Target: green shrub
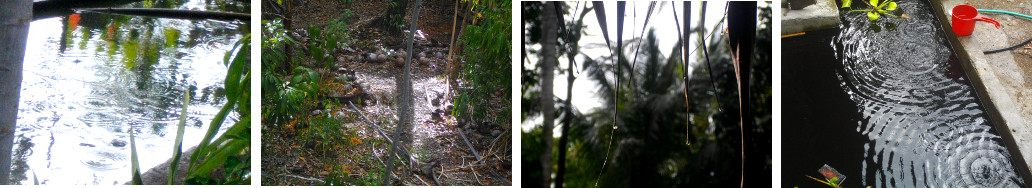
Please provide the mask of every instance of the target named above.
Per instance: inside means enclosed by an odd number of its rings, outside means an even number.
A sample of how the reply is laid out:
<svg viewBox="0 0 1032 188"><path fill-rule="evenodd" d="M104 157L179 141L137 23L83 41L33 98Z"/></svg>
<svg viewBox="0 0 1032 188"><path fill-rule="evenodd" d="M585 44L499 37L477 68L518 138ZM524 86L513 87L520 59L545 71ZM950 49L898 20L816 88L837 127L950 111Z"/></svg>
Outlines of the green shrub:
<svg viewBox="0 0 1032 188"><path fill-rule="evenodd" d="M486 106L486 98L490 97L492 92L501 90L503 98L508 99L510 95L509 88L511 81L511 13L509 0L490 1L479 1L480 5L476 6L476 11L483 16L482 24L478 26L467 26L465 34L461 40L465 47L463 59L467 61L464 65L460 78L469 83L470 91L462 92L456 99L456 115L472 116L478 119L485 117L484 110L468 109L480 106ZM467 112L473 112L473 114L464 114ZM503 121L508 119L503 117Z"/></svg>

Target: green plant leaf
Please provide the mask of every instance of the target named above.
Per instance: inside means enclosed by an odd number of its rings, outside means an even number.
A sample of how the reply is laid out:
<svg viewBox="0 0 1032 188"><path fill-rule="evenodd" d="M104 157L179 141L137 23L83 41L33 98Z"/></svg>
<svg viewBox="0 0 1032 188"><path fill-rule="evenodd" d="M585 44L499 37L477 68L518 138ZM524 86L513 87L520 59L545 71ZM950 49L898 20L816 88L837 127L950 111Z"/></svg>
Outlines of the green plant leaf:
<svg viewBox="0 0 1032 188"><path fill-rule="evenodd" d="M887 10L891 11L896 9L897 8L897 4L895 2L892 2L888 3L886 8L884 9Z"/></svg>
<svg viewBox="0 0 1032 188"><path fill-rule="evenodd" d="M851 5L851 0L842 0L842 4L843 4L841 8L849 8Z"/></svg>
<svg viewBox="0 0 1032 188"><path fill-rule="evenodd" d="M873 6L877 7L879 5L879 1L877 0L871 0L869 1L871 6Z"/></svg>
<svg viewBox="0 0 1032 188"><path fill-rule="evenodd" d="M873 21L879 18L881 16L877 13L872 11L873 12L868 12L867 15L869 19L869 20Z"/></svg>
<svg viewBox="0 0 1032 188"><path fill-rule="evenodd" d="M185 128L187 109L191 98L188 90L185 93L183 105L181 112L179 120L178 128L174 145L173 152L173 157L170 166L169 172L176 172L178 165L179 159L182 153L182 144ZM176 173L170 173L168 176L168 185L173 185Z"/></svg>
<svg viewBox="0 0 1032 188"><path fill-rule="evenodd" d="M132 184L135 185L141 185L143 184L139 167L138 158L137 152L136 151L134 135L134 131L131 127L129 131L130 135L131 157L131 164L132 180Z"/></svg>

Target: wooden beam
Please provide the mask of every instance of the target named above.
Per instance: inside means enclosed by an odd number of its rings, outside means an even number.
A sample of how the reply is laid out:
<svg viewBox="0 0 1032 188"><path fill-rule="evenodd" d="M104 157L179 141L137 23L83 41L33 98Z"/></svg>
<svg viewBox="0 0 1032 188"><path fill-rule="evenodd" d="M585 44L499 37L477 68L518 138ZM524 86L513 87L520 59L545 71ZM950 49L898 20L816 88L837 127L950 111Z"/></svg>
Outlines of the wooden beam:
<svg viewBox="0 0 1032 188"><path fill-rule="evenodd" d="M87 8L83 9L77 9L79 10L103 13L112 14L117 14L137 16L142 16L166 18L199 20L207 19L224 20L231 20L250 21L250 14L241 13L208 11L190 10L171 9L159 8Z"/></svg>

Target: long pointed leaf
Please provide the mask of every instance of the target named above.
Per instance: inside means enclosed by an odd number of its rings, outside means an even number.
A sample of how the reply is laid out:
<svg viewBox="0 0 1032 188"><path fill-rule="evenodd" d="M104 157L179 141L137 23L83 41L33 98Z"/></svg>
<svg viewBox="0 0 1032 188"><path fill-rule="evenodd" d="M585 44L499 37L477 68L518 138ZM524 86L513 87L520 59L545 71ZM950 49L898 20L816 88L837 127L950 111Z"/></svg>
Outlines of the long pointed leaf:
<svg viewBox="0 0 1032 188"><path fill-rule="evenodd" d="M602 1L593 1L592 4L593 2L594 9L596 9L595 13L600 26L602 29L604 38L605 38L607 46L607 48L612 49L612 45L610 41L610 39L608 35L608 28L605 13L604 5Z"/></svg>
<svg viewBox="0 0 1032 188"><path fill-rule="evenodd" d="M191 99L190 92L187 90L185 93L183 105L180 116L180 120L178 126L177 134L174 145L173 152L173 156L169 171L168 180L168 185L173 185L178 165L182 152L182 143L185 130L185 123L187 115L187 110L189 103Z"/></svg>
<svg viewBox="0 0 1032 188"><path fill-rule="evenodd" d="M141 185L143 184L139 167L138 158L135 142L134 135L134 129L130 128L129 132L130 132L131 157L132 184L135 185Z"/></svg>

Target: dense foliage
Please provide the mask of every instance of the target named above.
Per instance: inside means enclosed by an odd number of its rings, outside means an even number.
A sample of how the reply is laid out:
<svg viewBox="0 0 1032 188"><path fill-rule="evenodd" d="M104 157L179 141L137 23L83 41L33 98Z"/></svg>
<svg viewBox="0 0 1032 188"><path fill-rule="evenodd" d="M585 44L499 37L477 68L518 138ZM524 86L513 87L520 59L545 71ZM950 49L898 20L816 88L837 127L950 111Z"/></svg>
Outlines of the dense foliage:
<svg viewBox="0 0 1032 188"><path fill-rule="evenodd" d="M470 25L465 29L465 33L461 41L465 46L463 58L467 61L463 66L460 78L468 83L467 89L456 98L456 113L462 117L471 116L478 120L486 117L485 110L473 108L488 106L485 99L494 97L506 99L510 98L511 68L511 8L511 0L484 0L476 2L475 11L484 17L480 25ZM506 125L509 120L508 116L499 116L495 120L499 124ZM501 114L510 114L512 108L508 108Z"/></svg>
<svg viewBox="0 0 1032 188"><path fill-rule="evenodd" d="M726 37L714 31L705 43L709 54L708 69L706 60L696 55L702 53L701 49L692 56L699 58L687 64L693 67L687 85L689 102L685 101L683 64L680 59L680 42L664 54L657 46L657 37L651 34L640 42L636 39L624 43L625 58L634 57L634 47L640 43L639 64L627 59L619 59L616 64L611 56L591 57L578 61L581 71L578 76L585 77L598 85L597 95L606 104L582 114L575 109L570 115L565 110L574 106L566 106L562 100L556 99L556 118L570 116L571 120L557 124L570 126L567 156L553 155L567 159L564 185L575 187L591 187L598 180L598 187L675 187L688 186L711 187L739 187L741 148L736 79ZM771 116L771 12L769 5L758 9L759 14L752 68L752 99L755 124L745 126L745 151L763 155L747 156L746 171L757 172L770 172ZM523 120L536 126L523 134L523 163L525 167L523 174L523 185L538 185L542 178L539 156L543 145L539 119L532 118L541 115L536 98L540 90L537 77L539 63L532 62L523 69ZM621 86L617 89L615 76L616 66L621 66L625 71L620 76ZM532 15L541 8L525 6L524 15ZM612 145L607 166L601 169L611 140ZM533 32L535 17L531 17L525 28ZM620 122L618 129L613 129L614 120ZM619 110L619 117L613 118L613 110ZM574 28L575 23L567 22L568 28ZM530 57L538 52L527 50ZM612 105L617 95L621 101ZM691 141L691 145L684 144L686 139ZM552 152L559 153L557 145ZM528 47L535 43L525 42Z"/></svg>

